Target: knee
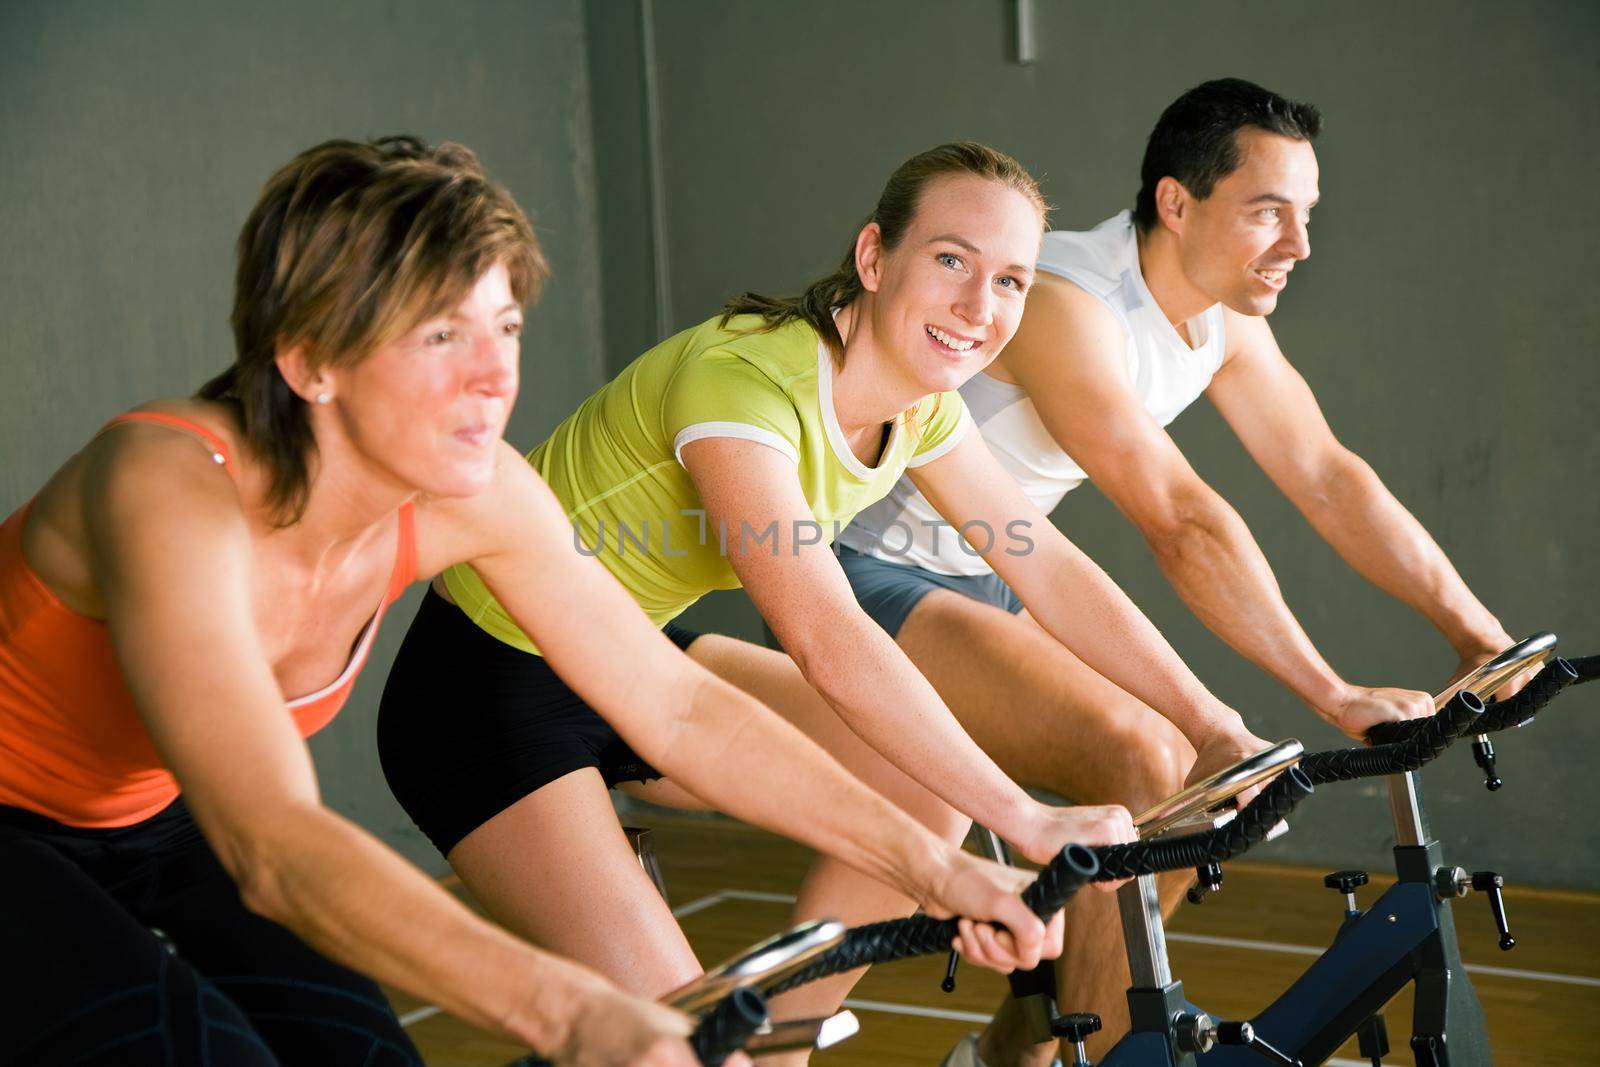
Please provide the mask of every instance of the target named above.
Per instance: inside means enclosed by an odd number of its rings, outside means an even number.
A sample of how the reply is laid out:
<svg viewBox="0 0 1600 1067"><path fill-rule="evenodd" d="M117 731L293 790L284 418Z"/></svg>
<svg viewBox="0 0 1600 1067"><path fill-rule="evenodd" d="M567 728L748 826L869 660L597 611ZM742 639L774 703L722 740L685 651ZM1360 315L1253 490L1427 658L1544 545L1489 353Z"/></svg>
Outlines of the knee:
<svg viewBox="0 0 1600 1067"><path fill-rule="evenodd" d="M1185 737L1174 728L1168 726L1164 729L1141 731L1128 737L1127 772L1118 801L1136 813L1181 790L1196 758L1195 750Z"/></svg>

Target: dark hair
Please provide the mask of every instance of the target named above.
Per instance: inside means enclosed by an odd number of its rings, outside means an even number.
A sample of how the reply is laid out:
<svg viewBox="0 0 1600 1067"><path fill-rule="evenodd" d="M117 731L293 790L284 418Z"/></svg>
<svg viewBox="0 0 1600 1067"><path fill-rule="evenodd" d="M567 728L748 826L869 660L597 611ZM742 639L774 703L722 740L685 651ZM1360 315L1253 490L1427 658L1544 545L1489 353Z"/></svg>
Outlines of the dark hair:
<svg viewBox="0 0 1600 1067"><path fill-rule="evenodd" d="M947 175L973 175L1003 184L1026 197L1038 209L1042 228L1049 211L1035 180L1016 159L976 141L943 144L907 159L891 174L870 217L861 224L878 223L885 249L894 249L902 240L918 208L922 194L932 180ZM842 359L844 346L833 318L833 310L854 300L864 291L855 266L855 243L853 239L837 270L807 287L798 297L772 298L749 291L729 301L723 309L721 326L737 315L754 314L763 318L762 331L771 330L795 320L803 320L820 335L836 359Z"/></svg>
<svg viewBox="0 0 1600 1067"><path fill-rule="evenodd" d="M311 367L356 363L426 319L457 305L487 269L504 262L514 298L521 304L535 298L548 270L529 221L504 188L488 179L471 150L449 142L433 147L414 137L396 136L366 142L331 140L303 152L269 179L239 236L232 326L237 350L234 365L201 387L196 396L236 407L245 445L268 468L268 504L278 525L292 524L302 514L309 489L309 463L317 448L305 401L290 389L275 364L280 350L302 344Z"/></svg>
<svg viewBox="0 0 1600 1067"><path fill-rule="evenodd" d="M1323 120L1314 105L1289 100L1246 80L1226 78L1206 82L1187 91L1164 110L1149 138L1141 167L1141 182L1133 217L1141 233L1150 231L1158 221L1154 192L1162 177L1175 178L1191 195L1202 200L1210 196L1216 183L1242 165L1242 155L1237 135L1242 128L1257 129L1307 143L1319 134Z"/></svg>

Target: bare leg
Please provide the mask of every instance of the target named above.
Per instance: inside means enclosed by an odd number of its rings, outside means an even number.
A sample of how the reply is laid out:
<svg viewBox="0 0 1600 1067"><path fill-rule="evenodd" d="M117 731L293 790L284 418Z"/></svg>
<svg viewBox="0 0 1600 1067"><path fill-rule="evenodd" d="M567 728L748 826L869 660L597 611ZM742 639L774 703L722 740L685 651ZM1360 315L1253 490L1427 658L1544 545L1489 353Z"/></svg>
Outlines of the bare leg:
<svg viewBox="0 0 1600 1067"><path fill-rule="evenodd" d="M485 822L453 848L447 857L467 887L495 919L510 930L558 954L591 966L629 992L655 998L699 975L703 971L672 914L638 862L621 829L600 773L587 767L551 782Z"/></svg>
<svg viewBox="0 0 1600 1067"><path fill-rule="evenodd" d="M1193 748L1169 721L1089 668L1026 615L1015 616L945 590L926 596L905 622L896 640L939 692L970 735L1011 776L1025 784L1046 788L1084 804L1122 803L1135 813L1180 789L1194 758ZM1063 1011L1092 1011L1102 1016L1104 1028L1089 1045L1095 1059L1129 1028L1124 992L1129 980L1115 896L1096 891L1079 893L1067 910L1066 940L1058 971L1058 999ZM979 1052L989 1066L1048 1061L1055 1050L1050 1044L1027 1050L1020 1015L1010 998L980 1040ZM1177 871L1158 880L1165 914L1175 908L1191 875Z"/></svg>
<svg viewBox="0 0 1600 1067"><path fill-rule="evenodd" d="M899 770L854 734L807 682L789 656L742 641L709 634L695 641L688 652L698 663L777 710L842 763L845 768L945 838L957 842L964 837L971 822ZM826 856L818 858L801 884L793 917L796 921L828 916L852 925L911 914L916 904L893 889ZM802 1018L826 1015L835 1011L865 970L860 970L801 987L772 1001L774 1018ZM800 1054L762 1062L792 1064L805 1063L807 1056Z"/></svg>

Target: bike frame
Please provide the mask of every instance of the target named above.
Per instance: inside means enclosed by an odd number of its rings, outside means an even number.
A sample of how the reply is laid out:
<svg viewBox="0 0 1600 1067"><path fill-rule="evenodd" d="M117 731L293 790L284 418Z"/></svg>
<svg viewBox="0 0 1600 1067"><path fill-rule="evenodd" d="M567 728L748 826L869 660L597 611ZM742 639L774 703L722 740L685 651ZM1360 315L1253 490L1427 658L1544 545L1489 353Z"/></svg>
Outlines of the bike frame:
<svg viewBox="0 0 1600 1067"><path fill-rule="evenodd" d="M1460 958L1450 903L1437 892L1436 873L1444 866L1439 843L1430 837L1413 773L1391 776L1388 788L1398 843L1394 851L1398 881L1364 912L1348 916L1329 948L1274 1002L1250 1020L1259 1038L1309 1066L1324 1062L1407 983L1416 984L1412 1045L1417 1064L1429 1067L1473 1067L1493 1063L1482 1010ZM1172 979L1153 876L1145 876L1117 891L1133 983L1127 994L1133 1029L1101 1060L1101 1067L1263 1067L1260 1054L1240 1046L1218 1046L1203 1054L1180 1050L1176 1021L1199 1010L1185 999L1181 983Z"/></svg>

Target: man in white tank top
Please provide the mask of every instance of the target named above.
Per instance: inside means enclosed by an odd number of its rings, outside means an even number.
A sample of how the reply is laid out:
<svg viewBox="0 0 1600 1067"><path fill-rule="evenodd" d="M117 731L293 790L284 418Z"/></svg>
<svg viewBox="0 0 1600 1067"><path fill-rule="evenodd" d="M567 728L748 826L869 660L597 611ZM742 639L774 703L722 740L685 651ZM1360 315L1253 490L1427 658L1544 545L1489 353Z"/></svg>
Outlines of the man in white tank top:
<svg viewBox="0 0 1600 1067"><path fill-rule="evenodd" d="M1262 468L1351 567L1431 620L1454 648L1465 670L1512 643L1508 633L1467 587L1435 542L1362 460L1337 442L1304 380L1284 358L1266 321L1294 266L1309 255L1308 220L1318 197L1318 168L1310 142L1321 126L1316 109L1231 78L1196 87L1167 109L1149 140L1137 206L1086 232L1047 235L1022 327L995 362L961 389L987 446L1046 513L1085 478L1092 479L1143 534L1173 586L1210 629L1289 688L1318 715L1354 738L1376 722L1432 713L1426 693L1351 685L1320 655L1283 600L1272 570L1240 516L1198 476L1163 428L1205 392ZM890 630L978 742L1014 777L1089 803L1122 802L1135 811L1238 758L1224 743L1184 736L1166 719L1097 675L1033 624L982 559L993 539L1008 551L1027 551L1027 530L972 531L966 541L947 528L908 477L840 537L841 558L863 605ZM1113 901L1082 893L1069 912L1060 1001L1069 1010L1098 1012L1106 1023L1090 1050L1103 1052L1128 1026L1122 990L1128 984ZM951 1064L1048 1062L1048 1046L1024 1051L1019 1017L1010 1001L983 1036L952 1053ZM1168 910L1181 898L1184 878L1162 885Z"/></svg>

